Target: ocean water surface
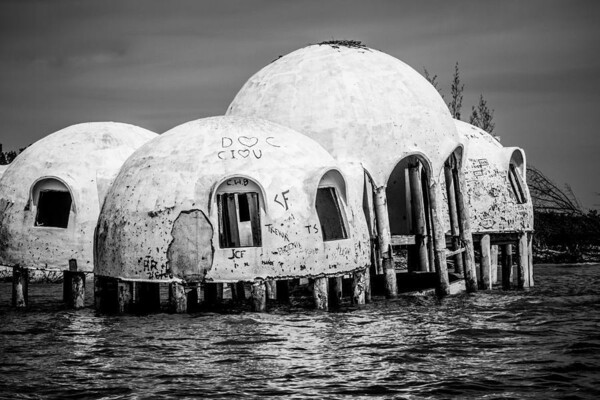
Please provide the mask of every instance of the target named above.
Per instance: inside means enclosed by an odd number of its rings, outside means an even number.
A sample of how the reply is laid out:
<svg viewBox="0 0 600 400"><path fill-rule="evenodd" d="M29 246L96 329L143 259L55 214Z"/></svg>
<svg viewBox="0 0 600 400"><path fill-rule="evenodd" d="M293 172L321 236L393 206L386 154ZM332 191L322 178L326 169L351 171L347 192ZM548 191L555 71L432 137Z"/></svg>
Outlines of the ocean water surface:
<svg viewBox="0 0 600 400"><path fill-rule="evenodd" d="M321 312L306 310L293 312L221 314L203 313L179 315L115 316L99 315L91 308L75 311L65 310L60 301L62 285L30 284L30 309L21 311L10 308L11 285L0 283L0 398L111 398L350 398L572 398L600 399L600 265L536 265L536 288L522 291L497 290L449 297L440 301L435 298L412 298L378 302L343 312Z"/></svg>

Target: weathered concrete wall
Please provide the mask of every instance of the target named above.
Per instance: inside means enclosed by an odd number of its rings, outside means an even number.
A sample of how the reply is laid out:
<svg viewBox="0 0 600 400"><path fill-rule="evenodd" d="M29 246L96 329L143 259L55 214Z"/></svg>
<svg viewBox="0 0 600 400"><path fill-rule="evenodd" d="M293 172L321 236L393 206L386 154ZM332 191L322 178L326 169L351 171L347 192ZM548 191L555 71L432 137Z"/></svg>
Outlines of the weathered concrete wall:
<svg viewBox="0 0 600 400"><path fill-rule="evenodd" d="M468 194L472 233L481 233L529 231L533 229L533 208L530 195L525 181L525 158L522 150L514 147L506 148L490 135L480 129L461 121L455 121L462 142L465 148L465 154L463 163ZM523 179L526 202L522 204L518 203L510 184L508 174L511 157L516 151L521 163L520 170ZM446 218L446 226L449 231L449 224ZM448 203L444 202L445 211ZM447 219L447 212L443 213Z"/></svg>
<svg viewBox="0 0 600 400"><path fill-rule="evenodd" d="M0 179L1 179L4 173L8 167L8 165L0 165Z"/></svg>
<svg viewBox="0 0 600 400"><path fill-rule="evenodd" d="M103 197L99 194L99 186L109 186L124 161L135 150L157 134L128 124L111 123L88 123L71 126L50 135L31 145L12 162L0 180L0 264L10 265L17 264L29 267L63 270L67 268L69 259L75 258L81 271L93 271L93 235ZM71 209L67 228L35 226L37 207L32 195L33 184L45 178L52 178L62 182L69 189L72 199ZM102 182L97 180L98 175L104 177Z"/></svg>
<svg viewBox="0 0 600 400"><path fill-rule="evenodd" d="M254 116L273 121L292 128L316 140L339 161L361 162L378 187L385 185L396 164L408 154L424 154L431 162L432 171L437 171L458 144L458 137L455 126L446 105L436 90L416 71L399 60L376 50L364 48L333 47L329 45L312 45L282 57L263 68L246 82L229 107L227 115Z"/></svg>
<svg viewBox="0 0 600 400"><path fill-rule="evenodd" d="M251 280L256 278L309 276L337 274L365 267L369 262L369 239L362 207L363 172L360 165L346 165L342 170L322 147L307 137L282 126L257 118L215 117L190 122L174 128L141 148L128 159L108 193L99 221L96 239L96 274L131 279L168 281L176 279L226 281ZM219 248L219 213L216 194L217 188L229 187L232 192L247 192L254 184L259 191L261 247ZM315 206L317 189L322 177L330 170L340 170L345 179L347 200L345 207L350 239L323 242ZM345 169L356 174L348 178Z"/></svg>

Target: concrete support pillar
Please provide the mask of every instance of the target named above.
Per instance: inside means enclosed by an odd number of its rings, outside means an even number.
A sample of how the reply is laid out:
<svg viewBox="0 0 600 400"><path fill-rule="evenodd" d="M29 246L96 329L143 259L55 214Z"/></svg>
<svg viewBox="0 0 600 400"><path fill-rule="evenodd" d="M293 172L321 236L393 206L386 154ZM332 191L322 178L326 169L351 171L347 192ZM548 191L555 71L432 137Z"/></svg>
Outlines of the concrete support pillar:
<svg viewBox="0 0 600 400"><path fill-rule="evenodd" d="M396 298L398 293L395 268L392 256L391 243L391 234L387 204L386 187L383 186L375 189L373 197L378 228L379 247L382 258L382 263L385 275L385 293L387 298Z"/></svg>
<svg viewBox="0 0 600 400"><path fill-rule="evenodd" d="M457 251L460 247L460 229L458 219L458 214L456 202L456 193L452 169L448 167L444 167L445 180L449 214L452 239L452 249ZM455 268L455 273L459 274L463 274L464 267L463 266L463 254L459 253L454 256Z"/></svg>
<svg viewBox="0 0 600 400"><path fill-rule="evenodd" d="M267 298L270 300L277 300L277 288L276 281L274 280L268 280L265 282L266 286L267 294Z"/></svg>
<svg viewBox="0 0 600 400"><path fill-rule="evenodd" d="M133 300L134 298L133 287L134 283L130 281L126 281L118 280L117 285L117 300L118 308L117 312L122 314L123 313L128 313L132 311Z"/></svg>
<svg viewBox="0 0 600 400"><path fill-rule="evenodd" d="M200 307L200 305L204 300L204 294L202 284L198 282L194 284L197 286L192 286L191 290L187 291L187 307L188 311L193 312L197 311Z"/></svg>
<svg viewBox="0 0 600 400"><path fill-rule="evenodd" d="M224 284L222 283L217 283L215 284L216 290L216 298L218 302L222 302L223 298Z"/></svg>
<svg viewBox="0 0 600 400"><path fill-rule="evenodd" d="M328 310L328 297L329 293L328 282L328 277L321 277L313 279L313 295L315 303L315 307L320 310Z"/></svg>
<svg viewBox="0 0 600 400"><path fill-rule="evenodd" d="M421 173L419 164L413 165L408 167L409 175L409 181L411 193L412 207L413 228L415 233L415 242L417 261L417 271L426 272L429 270L428 259L428 253L426 239L426 225L424 203L421 180Z"/></svg>
<svg viewBox="0 0 600 400"><path fill-rule="evenodd" d="M365 289L366 285L365 276L365 271L356 271L353 273L352 290L353 293L352 298L352 303L355 305L364 305L366 301L365 298Z"/></svg>
<svg viewBox="0 0 600 400"><path fill-rule="evenodd" d="M491 260L491 283L493 284L497 284L498 280L498 245L491 245L491 252L490 256Z"/></svg>
<svg viewBox="0 0 600 400"><path fill-rule="evenodd" d="M169 307L171 312L178 313L187 313L187 298L185 289L184 285L180 282L169 282Z"/></svg>
<svg viewBox="0 0 600 400"><path fill-rule="evenodd" d="M28 303L28 295L29 273L28 269L19 265L15 265L13 268L12 293L12 307L23 308L27 307Z"/></svg>
<svg viewBox="0 0 600 400"><path fill-rule="evenodd" d="M503 244L502 247L502 290L510 290L511 286L512 276L512 244Z"/></svg>
<svg viewBox="0 0 600 400"><path fill-rule="evenodd" d="M365 302L369 304L372 300L371 295L371 273L370 268L366 267L364 271L365 291Z"/></svg>
<svg viewBox="0 0 600 400"><path fill-rule="evenodd" d="M470 224L470 216L469 212L466 186L463 171L457 165L453 172L456 198L456 202L458 218L460 230L460 240L465 250L463 254L464 270L465 281L467 292L473 292L477 291L477 285L476 270L474 258L474 250Z"/></svg>
<svg viewBox="0 0 600 400"><path fill-rule="evenodd" d="M534 285L534 274L533 269L534 271L533 256L533 233L528 233L527 238L528 236L528 265L529 283L529 287L533 287Z"/></svg>
<svg viewBox="0 0 600 400"><path fill-rule="evenodd" d="M329 278L329 307L333 309L341 307L343 294L342 287L342 276L337 277Z"/></svg>
<svg viewBox="0 0 600 400"><path fill-rule="evenodd" d="M517 262L517 285L519 289L528 288L529 286L529 273L528 269L529 265L528 248L528 241L526 232L522 232L519 236L519 240L517 248L518 259Z"/></svg>
<svg viewBox="0 0 600 400"><path fill-rule="evenodd" d="M488 234L484 234L481 239L480 244L481 255L480 268L480 274L479 287L484 290L488 290L492 288L491 273L492 275L491 252L490 237Z"/></svg>
<svg viewBox="0 0 600 400"><path fill-rule="evenodd" d="M63 300L68 308L77 309L85 307L85 272L78 272L77 261L74 259L69 259L69 271L63 271Z"/></svg>
<svg viewBox="0 0 600 400"><path fill-rule="evenodd" d="M251 291L252 305L252 311L259 312L266 312L266 286L264 280L257 280L252 283Z"/></svg>
<svg viewBox="0 0 600 400"><path fill-rule="evenodd" d="M435 258L434 260L435 270L438 280L436 291L439 296L444 296L450 294L449 280L447 268L446 252L445 235L443 229L441 218L441 208L438 199L438 184L434 182L429 188L432 218L432 222L434 234L434 248Z"/></svg>

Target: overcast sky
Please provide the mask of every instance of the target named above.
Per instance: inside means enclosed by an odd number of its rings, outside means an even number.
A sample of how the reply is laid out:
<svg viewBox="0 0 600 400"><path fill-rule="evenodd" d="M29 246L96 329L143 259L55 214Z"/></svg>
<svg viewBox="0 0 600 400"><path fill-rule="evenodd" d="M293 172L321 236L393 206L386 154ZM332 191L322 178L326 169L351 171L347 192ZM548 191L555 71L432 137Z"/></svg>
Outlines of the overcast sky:
<svg viewBox="0 0 600 400"><path fill-rule="evenodd" d="M524 147L529 161L557 183L569 183L584 207L600 208L600 39L600 1L325 1L191 1L166 1L0 0L0 141L6 150L18 149L71 124L92 121L117 121L135 124L159 133L190 120L223 114L240 87L253 74L274 59L309 44L332 39L354 39L399 58L417 70L437 74L443 90L448 93L454 65L457 60L465 87L463 119L467 119L481 92L495 111L496 130L504 145Z"/></svg>

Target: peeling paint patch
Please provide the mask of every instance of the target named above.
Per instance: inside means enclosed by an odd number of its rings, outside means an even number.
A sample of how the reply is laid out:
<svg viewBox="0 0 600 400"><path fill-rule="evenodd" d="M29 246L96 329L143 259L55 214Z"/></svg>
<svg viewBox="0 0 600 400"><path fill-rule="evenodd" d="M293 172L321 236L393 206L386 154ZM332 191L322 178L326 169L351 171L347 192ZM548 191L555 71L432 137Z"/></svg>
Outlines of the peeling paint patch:
<svg viewBox="0 0 600 400"><path fill-rule="evenodd" d="M190 210L188 211L182 211L174 222L171 234L173 239L169 245L167 252L167 258L171 273L175 276L186 279L202 279L206 273L211 269L213 264L214 250L212 241L213 233L213 228L207 216L200 210Z"/></svg>

